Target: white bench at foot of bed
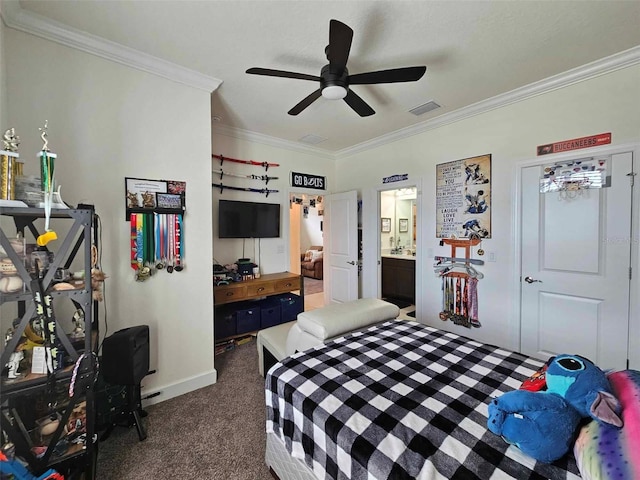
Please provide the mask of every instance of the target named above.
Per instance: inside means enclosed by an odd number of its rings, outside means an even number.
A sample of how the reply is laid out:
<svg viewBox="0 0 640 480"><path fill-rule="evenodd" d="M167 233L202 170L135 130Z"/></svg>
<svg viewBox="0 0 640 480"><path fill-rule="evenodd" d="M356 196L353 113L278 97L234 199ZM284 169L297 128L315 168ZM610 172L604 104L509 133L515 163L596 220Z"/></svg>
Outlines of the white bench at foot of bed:
<svg viewBox="0 0 640 480"><path fill-rule="evenodd" d="M381 322L396 318L399 314L399 307L390 303L376 298L365 298L339 304L334 304L299 314L296 321L286 323L262 330L258 333L257 342L260 374L264 376L270 366L297 351L302 351L324 343L332 339L350 332L359 330Z"/></svg>

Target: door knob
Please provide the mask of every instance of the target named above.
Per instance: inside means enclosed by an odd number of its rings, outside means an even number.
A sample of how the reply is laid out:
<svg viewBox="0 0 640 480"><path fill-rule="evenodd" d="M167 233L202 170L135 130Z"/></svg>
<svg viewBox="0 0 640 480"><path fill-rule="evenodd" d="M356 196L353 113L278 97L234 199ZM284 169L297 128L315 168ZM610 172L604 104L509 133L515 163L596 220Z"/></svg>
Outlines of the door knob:
<svg viewBox="0 0 640 480"><path fill-rule="evenodd" d="M529 284L537 282L542 283L542 281L540 280L535 279L530 276L527 276L524 278L525 282L529 283Z"/></svg>
<svg viewBox="0 0 640 480"><path fill-rule="evenodd" d="M347 263L351 265L356 265L356 262L354 261L348 261L345 263Z"/></svg>

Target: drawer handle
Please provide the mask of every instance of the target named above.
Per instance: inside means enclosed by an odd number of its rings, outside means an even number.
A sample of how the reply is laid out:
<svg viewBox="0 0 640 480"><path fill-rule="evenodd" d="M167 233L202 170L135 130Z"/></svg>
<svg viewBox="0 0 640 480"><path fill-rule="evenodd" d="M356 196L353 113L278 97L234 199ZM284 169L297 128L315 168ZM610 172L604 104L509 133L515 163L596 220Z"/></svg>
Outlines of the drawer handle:
<svg viewBox="0 0 640 480"><path fill-rule="evenodd" d="M293 286L292 285L291 283L288 283L284 286L289 287Z"/></svg>
<svg viewBox="0 0 640 480"><path fill-rule="evenodd" d="M263 287L261 287L257 289L257 292L262 292L265 288Z"/></svg>
<svg viewBox="0 0 640 480"><path fill-rule="evenodd" d="M232 292L227 292L226 295L228 297L232 296L235 294Z"/></svg>

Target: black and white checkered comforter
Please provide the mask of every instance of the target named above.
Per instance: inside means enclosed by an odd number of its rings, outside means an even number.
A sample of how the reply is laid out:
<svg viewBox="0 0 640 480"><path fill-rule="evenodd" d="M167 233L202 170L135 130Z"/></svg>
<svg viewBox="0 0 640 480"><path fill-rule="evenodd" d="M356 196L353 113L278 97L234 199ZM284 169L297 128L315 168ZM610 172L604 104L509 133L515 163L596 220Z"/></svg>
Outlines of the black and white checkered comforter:
<svg viewBox="0 0 640 480"><path fill-rule="evenodd" d="M351 334L314 349L296 354L271 368L266 377L267 431L280 437L292 456L303 459L318 478L345 479L551 479L580 478L572 454L552 464L538 463L490 432L486 428L488 403L504 392L518 388L523 380L535 371L542 363L522 355L413 322L390 321L362 332Z"/></svg>

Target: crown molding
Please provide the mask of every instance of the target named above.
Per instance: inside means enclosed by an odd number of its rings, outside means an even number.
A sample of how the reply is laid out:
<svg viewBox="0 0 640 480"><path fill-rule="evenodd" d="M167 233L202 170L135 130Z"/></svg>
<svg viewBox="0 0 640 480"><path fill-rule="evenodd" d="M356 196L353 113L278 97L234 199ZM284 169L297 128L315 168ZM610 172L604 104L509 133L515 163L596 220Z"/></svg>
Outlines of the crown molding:
<svg viewBox="0 0 640 480"><path fill-rule="evenodd" d="M605 74L636 65L640 63L640 46L632 48L548 78L476 103L335 152L325 150L238 128L214 124L213 131L223 135L335 160L346 157L475 116ZM143 71L202 90L214 92L223 81L195 71L73 28L21 8L18 0L0 0L0 14L6 26Z"/></svg>
<svg viewBox="0 0 640 480"><path fill-rule="evenodd" d="M214 124L212 129L213 133L271 146L284 149L291 150L307 154L332 160L336 160L336 155L332 152L315 147L307 146L296 142L254 132L234 127L224 125Z"/></svg>
<svg viewBox="0 0 640 480"><path fill-rule="evenodd" d="M68 26L30 11L21 8L17 0L3 0L1 4L1 15L6 26L30 34L112 61L192 87L209 92L215 91L223 81L216 78L205 75L199 72L122 45Z"/></svg>
<svg viewBox="0 0 640 480"><path fill-rule="evenodd" d="M447 125L540 95L625 68L636 65L640 63L640 45L632 48L559 74L476 103L422 122L378 137L374 139L335 152L336 158L343 158L405 138Z"/></svg>

